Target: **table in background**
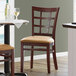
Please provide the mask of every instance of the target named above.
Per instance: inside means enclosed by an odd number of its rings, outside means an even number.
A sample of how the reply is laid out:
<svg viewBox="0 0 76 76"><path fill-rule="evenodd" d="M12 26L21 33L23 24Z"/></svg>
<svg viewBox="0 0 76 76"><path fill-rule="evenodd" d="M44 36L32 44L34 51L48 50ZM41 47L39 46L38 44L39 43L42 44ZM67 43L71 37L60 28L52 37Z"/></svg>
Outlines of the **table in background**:
<svg viewBox="0 0 76 76"><path fill-rule="evenodd" d="M10 26L12 25L16 25L11 21L4 21L6 20L2 21L4 20L0 21L0 25L4 25L4 42L5 44L9 44L10 46ZM4 71L5 73L9 73L10 72L9 67L9 61L8 61L4 63ZM16 73L15 76L27 76L23 73ZM28 23L30 22L26 20L23 22L23 24ZM6 56L5 59L7 58Z"/></svg>
<svg viewBox="0 0 76 76"><path fill-rule="evenodd" d="M75 23L71 24L73 23L66 23L62 24L64 26L62 27L68 28L68 76L76 76L76 23L74 24Z"/></svg>

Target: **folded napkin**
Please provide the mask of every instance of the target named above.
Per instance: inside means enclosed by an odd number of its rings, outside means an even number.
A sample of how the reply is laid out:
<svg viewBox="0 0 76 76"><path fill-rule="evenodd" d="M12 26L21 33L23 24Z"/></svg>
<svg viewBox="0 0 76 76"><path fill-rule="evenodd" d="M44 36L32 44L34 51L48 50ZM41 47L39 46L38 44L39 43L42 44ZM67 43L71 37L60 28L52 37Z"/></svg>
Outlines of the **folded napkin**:
<svg viewBox="0 0 76 76"><path fill-rule="evenodd" d="M26 24L30 22L28 20L24 20L18 19L20 20L0 20L0 23L13 23L18 29L22 26L21 25L25 23Z"/></svg>
<svg viewBox="0 0 76 76"><path fill-rule="evenodd" d="M24 22L26 24L30 22L26 20L13 20L12 23L14 23L17 28L19 29L22 25Z"/></svg>

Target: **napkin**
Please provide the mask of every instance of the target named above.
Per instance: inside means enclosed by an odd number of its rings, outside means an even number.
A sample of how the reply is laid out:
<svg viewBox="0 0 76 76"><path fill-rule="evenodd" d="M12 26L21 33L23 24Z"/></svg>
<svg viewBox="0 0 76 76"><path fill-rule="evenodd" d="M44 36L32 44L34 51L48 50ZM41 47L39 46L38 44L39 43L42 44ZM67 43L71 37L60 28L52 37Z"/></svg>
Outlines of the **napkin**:
<svg viewBox="0 0 76 76"><path fill-rule="evenodd" d="M12 23L19 29L22 25L23 24L25 23L26 24L30 22L27 20L17 19L19 20L0 20L0 23L3 23L1 24L6 23Z"/></svg>
<svg viewBox="0 0 76 76"><path fill-rule="evenodd" d="M12 23L14 23L17 28L19 29L22 25L24 22L26 24L30 22L26 20L13 20Z"/></svg>

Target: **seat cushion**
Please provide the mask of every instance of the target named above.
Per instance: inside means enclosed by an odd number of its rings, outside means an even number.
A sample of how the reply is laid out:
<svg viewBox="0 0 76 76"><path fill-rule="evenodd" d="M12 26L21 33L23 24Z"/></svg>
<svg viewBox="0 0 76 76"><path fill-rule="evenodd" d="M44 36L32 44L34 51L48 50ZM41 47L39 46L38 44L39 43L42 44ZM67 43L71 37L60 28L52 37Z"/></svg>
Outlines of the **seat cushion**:
<svg viewBox="0 0 76 76"><path fill-rule="evenodd" d="M12 50L15 48L11 46L6 44L0 44L0 51Z"/></svg>
<svg viewBox="0 0 76 76"><path fill-rule="evenodd" d="M25 42L38 43L53 43L54 41L52 37L46 36L28 36L30 37L26 37L22 39L21 38L21 42Z"/></svg>

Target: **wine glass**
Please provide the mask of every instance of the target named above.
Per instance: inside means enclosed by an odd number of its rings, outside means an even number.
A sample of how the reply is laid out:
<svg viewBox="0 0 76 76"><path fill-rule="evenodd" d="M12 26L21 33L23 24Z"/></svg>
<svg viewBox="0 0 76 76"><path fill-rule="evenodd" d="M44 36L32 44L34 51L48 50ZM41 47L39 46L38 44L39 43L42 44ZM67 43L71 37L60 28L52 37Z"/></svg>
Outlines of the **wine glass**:
<svg viewBox="0 0 76 76"><path fill-rule="evenodd" d="M20 9L19 8L15 8L14 10L14 14L16 18L16 20L17 20L20 13Z"/></svg>

